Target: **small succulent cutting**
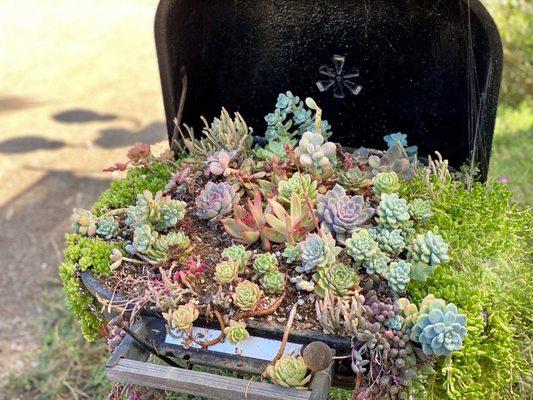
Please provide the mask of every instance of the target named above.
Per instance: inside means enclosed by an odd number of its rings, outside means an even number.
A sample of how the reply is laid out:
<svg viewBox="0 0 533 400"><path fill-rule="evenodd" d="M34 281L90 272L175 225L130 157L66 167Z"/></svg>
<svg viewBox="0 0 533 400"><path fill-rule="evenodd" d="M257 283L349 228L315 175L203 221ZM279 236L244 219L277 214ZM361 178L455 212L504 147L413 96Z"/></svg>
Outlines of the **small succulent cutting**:
<svg viewBox="0 0 533 400"><path fill-rule="evenodd" d="M183 262L183 261L187 260L192 250L190 244L190 240L187 235L180 231L173 231L166 235L159 235L149 248L143 252L148 259L156 263L161 263L171 258L177 261Z"/></svg>
<svg viewBox="0 0 533 400"><path fill-rule="evenodd" d="M388 229L385 228L377 230L373 235L374 239L378 244L382 251L396 256L402 252L405 248L406 244L403 233L400 229Z"/></svg>
<svg viewBox="0 0 533 400"><path fill-rule="evenodd" d="M400 187L398 175L394 172L383 172L377 174L373 179L374 190L375 194L379 197L383 194L390 194L394 193L398 191Z"/></svg>
<svg viewBox="0 0 533 400"><path fill-rule="evenodd" d="M268 375L273 382L281 386L289 388L294 388L304 390L306 385L311 379L312 375L308 373L308 369L302 357L300 356L296 357L285 355L276 361L275 365L269 365L267 368Z"/></svg>
<svg viewBox="0 0 533 400"><path fill-rule="evenodd" d="M335 246L335 241L330 233L322 232L322 235L316 234L309 234L303 242L299 243L300 260L302 261L302 267L298 271L307 273L312 271L316 268L319 268L334 264L342 248Z"/></svg>
<svg viewBox="0 0 533 400"><path fill-rule="evenodd" d="M394 294L398 294L404 291L410 281L410 264L403 260L399 260L395 262L391 262L387 270L385 271L384 276L388 283L389 287Z"/></svg>
<svg viewBox="0 0 533 400"><path fill-rule="evenodd" d="M421 222L427 222L431 218L432 218L434 214L431 208L430 202L429 201L417 198L412 201L409 205L409 213L414 220Z"/></svg>
<svg viewBox="0 0 533 400"><path fill-rule="evenodd" d="M109 240L118 235L119 231L119 225L113 216L110 216L106 218L101 218L98 220L96 234L104 238Z"/></svg>
<svg viewBox="0 0 533 400"><path fill-rule="evenodd" d="M336 164L336 147L334 143L330 142L325 142L325 139L321 133L305 132L299 142L298 146L295 150L295 153L303 167L308 169L314 176L326 177L331 175Z"/></svg>
<svg viewBox="0 0 533 400"><path fill-rule="evenodd" d="M180 305L176 310L172 310L166 313L163 313L163 316L167 321L173 329L177 329L183 331L188 331L192 326L194 322L199 316L199 312L192 301L184 305Z"/></svg>
<svg viewBox="0 0 533 400"><path fill-rule="evenodd" d="M368 230L364 229L360 231L353 234L350 238L346 240L346 250L347 254L351 256L355 261L360 263L371 260L379 251L378 243L374 240Z"/></svg>
<svg viewBox="0 0 533 400"><path fill-rule="evenodd" d="M313 205L316 201L318 192L317 188L318 182L309 175L296 172L291 177L286 180L281 180L278 184L279 199L283 202L287 204L291 202L291 198L293 193L297 195L301 204L305 204L306 199L310 200Z"/></svg>
<svg viewBox="0 0 533 400"><path fill-rule="evenodd" d="M379 275L377 276L383 275L386 270L387 270L390 259L386 254L381 251L376 252L370 259L368 259L363 262L363 266L369 275Z"/></svg>
<svg viewBox="0 0 533 400"><path fill-rule="evenodd" d="M409 208L407 202L399 197L396 193L391 194L383 194L376 212L377 214L377 221L381 227L395 229L405 227L410 219Z"/></svg>
<svg viewBox="0 0 533 400"><path fill-rule="evenodd" d="M90 237L96 235L98 219L93 215L91 211L79 208L73 209L72 220L72 228L74 232L79 234L83 236L88 236Z"/></svg>
<svg viewBox="0 0 533 400"><path fill-rule="evenodd" d="M261 297L261 293L260 289L258 285L250 281L243 281L238 284L233 295L233 300L236 305L242 310L254 310L257 306L259 302Z"/></svg>
<svg viewBox="0 0 533 400"><path fill-rule="evenodd" d="M242 322L238 322L233 320L231 320L228 327L224 328L224 335L232 345L236 345L244 342L249 339L249 334L246 328L246 323Z"/></svg>

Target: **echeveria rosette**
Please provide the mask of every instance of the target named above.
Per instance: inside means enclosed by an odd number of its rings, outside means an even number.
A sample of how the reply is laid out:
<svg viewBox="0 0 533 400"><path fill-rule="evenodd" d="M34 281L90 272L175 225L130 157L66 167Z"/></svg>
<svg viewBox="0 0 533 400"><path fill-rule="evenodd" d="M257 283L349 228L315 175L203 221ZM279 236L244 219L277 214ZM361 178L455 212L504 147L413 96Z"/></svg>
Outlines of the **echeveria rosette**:
<svg viewBox="0 0 533 400"><path fill-rule="evenodd" d="M342 169L342 170L337 171L336 175L337 179L337 183L347 190L354 192L360 189L370 185L372 181L369 177L369 173L358 168L351 168L347 170Z"/></svg>
<svg viewBox="0 0 533 400"><path fill-rule="evenodd" d="M358 232L354 233L351 238L347 239L345 245L347 254L353 258L356 262L360 263L371 260L378 252L379 248L377 243L372 237L368 230L363 229Z"/></svg>
<svg viewBox="0 0 533 400"><path fill-rule="evenodd" d="M119 231L119 224L112 215L108 217L99 219L97 224L98 228L97 227L96 233L101 237L109 240L118 235Z"/></svg>
<svg viewBox="0 0 533 400"><path fill-rule="evenodd" d="M137 195L136 204L127 210L125 223L130 226L135 227L141 226L145 224L150 224L153 228L159 232L163 232L175 225L184 218L186 210L186 203L182 201L173 200L168 196L163 196L163 191L158 191L154 196L150 191L146 190L141 194Z"/></svg>
<svg viewBox="0 0 533 400"><path fill-rule="evenodd" d="M421 262L431 266L438 265L449 261L448 250L449 246L448 245L441 236L430 231L428 231L424 234L420 234L416 235L410 247L410 252L413 262Z"/></svg>
<svg viewBox="0 0 533 400"><path fill-rule="evenodd" d="M390 289L392 293L397 295L405 290L410 281L410 269L411 265L403 260L398 260L390 263L388 268L383 275L387 281Z"/></svg>
<svg viewBox="0 0 533 400"><path fill-rule="evenodd" d="M154 222L154 226L157 231L161 232L165 231L170 228L176 226L176 224L184 218L186 210L186 203L182 201L172 200L168 197L164 197L161 202L160 215L160 219Z"/></svg>
<svg viewBox="0 0 533 400"><path fill-rule="evenodd" d="M286 150L286 145L293 149L297 142L297 139L292 139L286 136L282 136L274 140L270 140L264 148L260 148L256 150L256 155L259 160L265 160L273 158L276 158L280 160L289 160L288 152Z"/></svg>
<svg viewBox="0 0 533 400"><path fill-rule="evenodd" d="M238 263L240 273L244 270L247 264L252 255L252 252L245 249L244 245L234 245L223 250L221 256L226 259L234 262Z"/></svg>
<svg viewBox="0 0 533 400"><path fill-rule="evenodd" d="M437 299L432 295L428 295L424 300L421 305L416 321L411 332L411 340L422 344L422 350L426 355L446 356L463 348L462 343L467 335L466 322L466 315L460 314L455 304L452 303L446 304L445 300Z"/></svg>
<svg viewBox="0 0 533 400"><path fill-rule="evenodd" d="M332 173L337 161L336 156L336 147L334 143L330 142L325 142L325 138L321 133L305 132L299 142L299 146L295 149L295 153L303 167L308 169L313 172L314 175L326 176Z"/></svg>
<svg viewBox="0 0 533 400"><path fill-rule="evenodd" d="M369 259L363 262L363 266L369 275L376 275L380 276L387 270L390 259L386 254L379 250L376 254Z"/></svg>
<svg viewBox="0 0 533 400"><path fill-rule="evenodd" d="M273 382L283 387L305 390L305 385L311 380L312 375L308 373L308 369L302 357L301 356L295 357L287 355L283 355L274 365L269 365L266 370L268 375Z"/></svg>
<svg viewBox="0 0 533 400"><path fill-rule="evenodd" d="M302 106L297 108L293 111L293 115L292 119L293 121L296 125L300 125L305 123L311 119L312 115L312 111L307 109Z"/></svg>
<svg viewBox="0 0 533 400"><path fill-rule="evenodd" d="M194 303L190 302L184 305L180 305L176 310L169 311L168 313L163 313L163 316L173 329L177 329L181 331L187 331L191 329L195 320L199 317L199 312L195 307Z"/></svg>
<svg viewBox="0 0 533 400"><path fill-rule="evenodd" d="M396 132L398 133L395 133L384 136L383 140L384 139L388 147L391 148L395 146L396 144L400 144L404 148L408 146L407 138L407 134L404 134L400 132Z"/></svg>
<svg viewBox="0 0 533 400"><path fill-rule="evenodd" d="M396 256L402 252L406 248L406 243L402 231L399 229L386 229L384 228L377 231L374 238L378 245L382 251Z"/></svg>
<svg viewBox="0 0 533 400"><path fill-rule="evenodd" d="M296 172L291 177L286 180L281 180L278 184L278 198L286 204L290 204L292 195L295 192L303 205L308 197L311 201L313 205L316 201L318 192L317 188L318 182L309 175Z"/></svg>
<svg viewBox="0 0 533 400"><path fill-rule="evenodd" d="M246 329L246 323L242 322L238 322L233 320L231 320L228 327L224 328L224 334L226 338L232 345L236 345L239 343L245 342L249 337L249 333Z"/></svg>
<svg viewBox="0 0 533 400"><path fill-rule="evenodd" d="M96 234L97 228L98 219L93 215L91 211L79 208L73 210L71 221L72 219L72 228L74 232L79 234L83 236L87 236L91 237Z"/></svg>
<svg viewBox="0 0 533 400"><path fill-rule="evenodd" d="M126 246L126 250L131 254L140 253L146 253L158 239L159 235L149 224L145 224L137 226L134 230L133 242Z"/></svg>
<svg viewBox="0 0 533 400"><path fill-rule="evenodd" d="M363 197L358 195L351 197L347 196L344 188L337 184L333 188L324 195L320 194L317 199L317 214L321 223L322 229L335 234L336 240L340 243L344 244L347 236L355 232L374 215L374 209L366 206Z"/></svg>
<svg viewBox="0 0 533 400"><path fill-rule="evenodd" d="M306 239L298 244L302 266L295 269L299 272L303 272L307 273L312 271L316 268L319 268L334 264L342 248L337 247L331 233L322 231L321 235L315 233L307 235Z"/></svg>
<svg viewBox="0 0 533 400"><path fill-rule="evenodd" d="M144 253L149 260L157 263L161 263L171 258L176 261L185 261L188 257L192 249L190 245L190 240L186 234L180 231L174 231L164 235L158 236L156 240L152 244Z"/></svg>
<svg viewBox="0 0 533 400"><path fill-rule="evenodd" d="M286 246L282 254L283 257L288 264L292 264L293 263L300 258L300 249L298 245L291 245L290 243L286 243Z"/></svg>
<svg viewBox="0 0 533 400"><path fill-rule="evenodd" d="M420 222L427 222L431 218L432 218L434 214L432 210L431 205L429 201L417 198L412 201L409 205L409 212L413 219Z"/></svg>
<svg viewBox="0 0 533 400"><path fill-rule="evenodd" d="M327 290L337 297L342 298L351 295L358 284L360 280L358 275L354 269L341 263L337 263L329 267L323 268L313 275L313 278L317 283L315 287L315 292L320 296L324 297Z"/></svg>
<svg viewBox="0 0 533 400"><path fill-rule="evenodd" d="M284 274L278 271L271 271L264 274L261 280L262 286L266 292L272 293L276 293L280 292L284 289L286 280Z"/></svg>
<svg viewBox="0 0 533 400"><path fill-rule="evenodd" d="M384 228L396 229L400 229L410 225L411 221L410 220L409 208L407 202L403 199L399 198L398 194L394 193L392 194L384 194L381 196L379 205L376 212L377 214L377 220L380 226Z"/></svg>
<svg viewBox="0 0 533 400"><path fill-rule="evenodd" d="M377 174L373 179L373 185L374 193L379 197L383 194L391 194L396 192L400 189L400 184L398 176L395 172L383 172Z"/></svg>
<svg viewBox="0 0 533 400"><path fill-rule="evenodd" d="M401 315L395 315L394 317L390 317L387 321L387 324L391 330L395 331L399 331L401 330L403 325L404 319Z"/></svg>
<svg viewBox="0 0 533 400"><path fill-rule="evenodd" d="M239 268L239 263L235 261L227 260L229 261L223 261L217 264L215 268L214 276L220 284L227 284L232 282L236 280L238 276Z"/></svg>
<svg viewBox="0 0 533 400"><path fill-rule="evenodd" d="M263 275L269 272L277 271L278 264L278 260L273 254L269 253L260 253L255 259L253 265L254 270L259 274Z"/></svg>
<svg viewBox="0 0 533 400"><path fill-rule="evenodd" d="M221 176L228 177L231 173L230 164L237 154L237 150L229 151L224 150L220 150L215 152L208 157L206 161L207 166L204 172L206 176L207 175L211 174L215 176Z"/></svg>
<svg viewBox="0 0 533 400"><path fill-rule="evenodd" d="M250 281L246 280L239 283L237 286L233 295L233 301L240 309L245 311L250 310L254 310L257 306L260 300L261 296L261 291L258 285Z"/></svg>
<svg viewBox="0 0 533 400"><path fill-rule="evenodd" d="M195 201L195 203L197 210L196 214L199 218L208 220L215 222L225 215L231 212L233 206L238 202L240 195L235 192L234 188L225 182L216 183L212 182L208 182Z"/></svg>

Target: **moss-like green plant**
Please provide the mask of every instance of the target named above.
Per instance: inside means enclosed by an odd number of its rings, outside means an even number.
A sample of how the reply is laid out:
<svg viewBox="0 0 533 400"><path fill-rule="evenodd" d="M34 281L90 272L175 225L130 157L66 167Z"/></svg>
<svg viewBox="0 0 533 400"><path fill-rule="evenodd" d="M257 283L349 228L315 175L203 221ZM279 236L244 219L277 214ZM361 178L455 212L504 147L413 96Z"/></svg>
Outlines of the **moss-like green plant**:
<svg viewBox="0 0 533 400"><path fill-rule="evenodd" d="M85 237L75 234L67 234L66 237L67 246L64 252L65 260L77 265L80 271L85 271L89 269L97 276L102 276L106 277L110 275L110 268L111 263L110 256L114 249L123 249L123 245L121 242L115 243L109 243L99 238L91 238Z"/></svg>

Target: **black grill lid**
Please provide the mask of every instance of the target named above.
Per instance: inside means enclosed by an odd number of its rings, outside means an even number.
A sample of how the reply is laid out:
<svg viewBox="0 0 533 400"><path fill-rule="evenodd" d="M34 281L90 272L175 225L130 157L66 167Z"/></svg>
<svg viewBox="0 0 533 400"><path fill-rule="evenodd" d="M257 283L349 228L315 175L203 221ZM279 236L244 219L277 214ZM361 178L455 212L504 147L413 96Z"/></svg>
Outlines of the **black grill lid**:
<svg viewBox="0 0 533 400"><path fill-rule="evenodd" d="M333 127L334 140L344 145L384 148L383 135L396 132L408 133L410 144L418 145L421 157L437 149L456 167L465 162L473 151L485 177L488 167L502 68L502 46L496 26L484 7L476 0L242 0L161 0L156 16L155 33L168 131L171 136L182 90L181 69L186 67L188 88L181 121L199 128L201 114L210 119L219 114L221 105L241 113L257 135L263 135L266 127L264 116L273 110L278 93L290 90L301 98L312 96L324 110L324 116Z"/></svg>

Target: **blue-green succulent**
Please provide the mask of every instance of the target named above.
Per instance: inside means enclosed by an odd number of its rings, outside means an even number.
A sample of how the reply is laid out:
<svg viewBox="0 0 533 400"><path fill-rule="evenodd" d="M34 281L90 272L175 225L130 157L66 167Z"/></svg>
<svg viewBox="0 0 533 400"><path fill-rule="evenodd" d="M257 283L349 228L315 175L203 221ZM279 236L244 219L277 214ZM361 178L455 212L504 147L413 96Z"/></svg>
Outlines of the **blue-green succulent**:
<svg viewBox="0 0 533 400"><path fill-rule="evenodd" d="M296 139L292 139L286 136L281 136L274 140L271 140L263 147L256 149L256 155L259 160L265 160L273 158L277 158L281 160L288 160L288 153L286 150L286 146L292 148L296 145L297 141Z"/></svg>
<svg viewBox="0 0 533 400"><path fill-rule="evenodd" d="M133 242L126 246L126 250L131 254L140 253L146 253L151 247L158 239L159 235L149 224L143 224L135 227L133 237Z"/></svg>
<svg viewBox="0 0 533 400"><path fill-rule="evenodd" d="M313 278L317 283L315 287L315 291L318 295L323 297L327 290L337 297L345 297L353 293L353 291L358 284L360 280L358 275L354 269L341 263L335 263L334 265L324 268L319 269L313 276Z"/></svg>
<svg viewBox="0 0 533 400"><path fill-rule="evenodd" d="M466 322L466 315L460 314L455 304L452 303L446 304L445 300L437 299L432 295L428 295L421 304L416 320L416 322L411 332L411 340L422 344L422 349L425 354L440 356L448 355L463 348L462 342L467 335Z"/></svg>
<svg viewBox="0 0 533 400"><path fill-rule="evenodd" d="M293 263L300 258L300 249L298 245L291 245L290 243L286 243L286 246L282 254L283 257L288 264L292 264Z"/></svg>
<svg viewBox="0 0 533 400"><path fill-rule="evenodd" d="M226 259L237 263L239 267L239 271L244 271L247 263L252 256L252 252L245 249L244 245L234 245L223 250L221 256Z"/></svg>
<svg viewBox="0 0 533 400"><path fill-rule="evenodd" d="M335 241L330 233L323 231L321 235L313 233L307 235L306 239L298 244L300 252L300 259L302 262L302 267L297 269L298 271L307 273L310 272L316 268L319 268L334 264L337 256L340 253L341 249L335 245Z"/></svg>
<svg viewBox="0 0 533 400"><path fill-rule="evenodd" d="M378 244L382 251L394 255L398 255L405 249L406 245L404 237L400 229L386 229L384 228L377 231L374 239Z"/></svg>
<svg viewBox="0 0 533 400"><path fill-rule="evenodd" d="M433 266L449 261L448 250L449 246L448 245L441 236L430 231L428 231L424 234L420 234L416 235L410 248L410 254L414 262L421 262Z"/></svg>
<svg viewBox="0 0 533 400"><path fill-rule="evenodd" d="M370 233L365 229L363 229L358 232L354 233L350 238L346 240L346 250L347 254L351 256L355 261L360 263L371 260L379 251L378 243L373 239Z"/></svg>
<svg viewBox="0 0 533 400"><path fill-rule="evenodd" d="M128 209L125 223L133 227L141 226L149 223L153 228L159 232L165 231L169 228L175 226L179 221L183 219L186 211L186 203L182 201L173 200L168 196L163 196L162 191L158 191L154 196L150 191L146 190L141 194L138 194L136 204Z"/></svg>
<svg viewBox="0 0 533 400"><path fill-rule="evenodd" d="M184 233L180 231L173 231L165 235L160 235L150 248L144 252L147 258L152 262L161 263L169 259L185 261L188 257L192 250L188 236Z"/></svg>
<svg viewBox="0 0 533 400"><path fill-rule="evenodd" d="M388 264L390 261L389 257L384 253L382 251L378 251L376 254L369 259L363 262L363 266L369 275L381 275L387 270Z"/></svg>
<svg viewBox="0 0 533 400"><path fill-rule="evenodd" d="M390 263L388 269L385 271L384 276L388 283L390 289L394 294L398 294L404 291L410 281L410 264L402 260L398 260Z"/></svg>
<svg viewBox="0 0 533 400"><path fill-rule="evenodd" d="M377 221L381 227L395 229L404 227L409 225L410 219L409 208L407 202L403 199L399 198L398 194L395 193L391 194L382 194L379 205L377 209Z"/></svg>
<svg viewBox="0 0 533 400"><path fill-rule="evenodd" d="M417 221L421 222L425 222L432 218L434 214L431 208L431 205L429 201L418 198L412 201L409 205L409 212L412 218Z"/></svg>
<svg viewBox="0 0 533 400"><path fill-rule="evenodd" d="M399 190L400 186L398 175L394 172L381 172L376 175L373 179L373 188L375 193L379 198L383 194L391 194L396 192Z"/></svg>
<svg viewBox="0 0 533 400"><path fill-rule="evenodd" d="M119 229L119 225L113 216L110 216L105 218L100 218L98 221L98 227L96 231L97 234L102 237L109 240L116 236L117 236Z"/></svg>
<svg viewBox="0 0 533 400"><path fill-rule="evenodd" d="M391 330L395 331L399 331L401 330L403 325L404 319L401 315L394 315L396 316L390 318L387 320L387 324L390 328Z"/></svg>

